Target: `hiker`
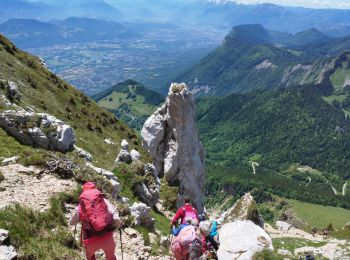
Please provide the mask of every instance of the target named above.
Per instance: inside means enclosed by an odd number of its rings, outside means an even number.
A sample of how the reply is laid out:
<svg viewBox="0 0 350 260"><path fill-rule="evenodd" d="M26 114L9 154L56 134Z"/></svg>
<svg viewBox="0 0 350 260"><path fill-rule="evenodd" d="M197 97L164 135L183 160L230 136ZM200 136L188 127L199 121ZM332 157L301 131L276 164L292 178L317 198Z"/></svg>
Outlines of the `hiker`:
<svg viewBox="0 0 350 260"><path fill-rule="evenodd" d="M198 212L197 211L190 203L190 198L186 197L184 200L185 202L184 206L178 209L178 210L170 223L171 226L176 225L179 219L181 220L181 224L185 224L187 218L194 219L195 219L199 222Z"/></svg>
<svg viewBox="0 0 350 260"><path fill-rule="evenodd" d="M87 260L95 260L95 252L101 249L104 251L107 260L116 260L115 253L116 244L113 238L113 233L114 227L121 228L123 224L117 212L111 204L104 198L102 193L98 190L93 182L87 182L82 187L83 191L79 198L79 203L74 214L70 220L70 225L75 226L80 221L82 224L82 234Z"/></svg>
<svg viewBox="0 0 350 260"><path fill-rule="evenodd" d="M202 253L202 246L200 237L197 231L198 220L192 218L191 225L187 224L180 231L177 236L174 236L171 242L171 250L176 260L192 260L199 259Z"/></svg>
<svg viewBox="0 0 350 260"><path fill-rule="evenodd" d="M208 221L204 221L200 223L199 228L201 236L202 248L202 257L201 259L215 258L216 254L216 252L219 248L218 245L219 244L215 241L214 236L211 236L213 230L212 226L213 222Z"/></svg>
<svg viewBox="0 0 350 260"><path fill-rule="evenodd" d="M315 227L314 227L312 229L312 234L314 237L317 232L317 228Z"/></svg>
<svg viewBox="0 0 350 260"><path fill-rule="evenodd" d="M176 227L175 225L173 226L172 227L172 234L175 236L177 236L184 227L191 225L192 220L191 218L187 218L186 221L186 223L179 225L181 226Z"/></svg>

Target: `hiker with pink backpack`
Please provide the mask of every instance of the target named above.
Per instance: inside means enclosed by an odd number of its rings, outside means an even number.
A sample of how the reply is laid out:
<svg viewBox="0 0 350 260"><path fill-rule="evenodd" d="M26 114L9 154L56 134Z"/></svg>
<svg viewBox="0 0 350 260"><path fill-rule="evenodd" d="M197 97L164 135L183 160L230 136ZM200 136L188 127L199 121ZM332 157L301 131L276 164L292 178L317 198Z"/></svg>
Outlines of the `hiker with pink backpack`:
<svg viewBox="0 0 350 260"><path fill-rule="evenodd" d="M114 208L97 188L93 182L87 182L82 187L83 190L79 198L79 203L74 214L70 220L70 225L75 226L78 222L82 222L82 238L84 243L87 260L95 260L95 252L101 249L104 251L107 260L116 260L115 251L116 245L113 236L114 227L121 228L123 224L117 212Z"/></svg>
<svg viewBox="0 0 350 260"><path fill-rule="evenodd" d="M198 230L199 219L197 210L190 204L190 199L185 197L185 204L183 207L179 208L176 214L170 223L172 227L172 233L175 234L171 242L171 250L176 260L186 260L199 259L202 253L202 246L200 236ZM173 228L177 224L180 219L180 224L177 228Z"/></svg>
<svg viewBox="0 0 350 260"><path fill-rule="evenodd" d="M190 204L190 198L186 197L184 200L185 202L184 206L179 208L175 215L170 223L171 226L176 225L179 219L180 221L181 219L180 224L184 224L186 223L186 219L196 219L199 223L199 218L197 210Z"/></svg>

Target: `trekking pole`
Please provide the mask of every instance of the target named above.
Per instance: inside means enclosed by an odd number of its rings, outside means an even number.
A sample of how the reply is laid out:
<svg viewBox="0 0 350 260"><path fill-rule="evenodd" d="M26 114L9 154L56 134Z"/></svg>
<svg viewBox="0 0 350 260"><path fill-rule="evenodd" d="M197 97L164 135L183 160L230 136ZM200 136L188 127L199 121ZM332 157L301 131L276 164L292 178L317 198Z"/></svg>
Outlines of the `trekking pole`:
<svg viewBox="0 0 350 260"><path fill-rule="evenodd" d="M121 254L122 260L123 260L123 253L122 238L122 230L123 229L119 228L120 241L121 249Z"/></svg>

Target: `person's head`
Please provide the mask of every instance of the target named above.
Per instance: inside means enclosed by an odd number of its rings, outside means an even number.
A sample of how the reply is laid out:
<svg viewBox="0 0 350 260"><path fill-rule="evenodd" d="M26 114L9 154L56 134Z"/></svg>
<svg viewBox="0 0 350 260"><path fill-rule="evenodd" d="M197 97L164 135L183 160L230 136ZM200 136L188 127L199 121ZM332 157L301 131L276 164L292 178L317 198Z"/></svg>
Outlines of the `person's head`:
<svg viewBox="0 0 350 260"><path fill-rule="evenodd" d="M82 190L84 191L94 189L96 189L96 187L95 183L91 182L87 182L82 186Z"/></svg>
<svg viewBox="0 0 350 260"><path fill-rule="evenodd" d="M186 218L185 220L186 224L191 225L192 223L192 218Z"/></svg>
<svg viewBox="0 0 350 260"><path fill-rule="evenodd" d="M187 203L191 203L191 200L187 195L184 199L184 201L187 205Z"/></svg>
<svg viewBox="0 0 350 260"><path fill-rule="evenodd" d="M191 219L191 225L197 227L198 227L199 223L200 222L196 219Z"/></svg>

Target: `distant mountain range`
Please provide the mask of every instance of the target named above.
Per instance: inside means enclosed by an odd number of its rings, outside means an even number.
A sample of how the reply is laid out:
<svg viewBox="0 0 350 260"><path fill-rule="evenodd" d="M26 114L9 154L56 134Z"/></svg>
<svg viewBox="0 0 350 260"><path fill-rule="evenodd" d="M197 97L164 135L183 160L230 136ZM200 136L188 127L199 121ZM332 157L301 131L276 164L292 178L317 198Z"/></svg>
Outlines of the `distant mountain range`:
<svg viewBox="0 0 350 260"><path fill-rule="evenodd" d="M67 1L59 0L36 2L30 2L23 0L2 0L0 4L0 22L15 18L25 18L36 19L47 21L54 19L61 20L72 16L104 19L118 21L122 20L127 21L162 22L173 23L199 29L213 29L222 32L226 32L233 26L244 24L261 24L270 30L276 30L291 33L295 33L306 30L310 28L316 28L329 36L336 37L346 36L350 34L350 10L328 9L318 9L287 7L270 4L244 5L229 1L224 1L220 3L200 0L188 1L169 0L165 1L155 1L137 0L133 1L117 0L93 0L87 1L81 0Z"/></svg>
<svg viewBox="0 0 350 260"><path fill-rule="evenodd" d="M223 45L211 53L189 71L177 79L177 81L186 82L196 96L211 95L222 96L231 93L242 93L257 89L268 89L289 87L299 85L318 84L323 92L333 87L323 76L337 69L341 64L336 63L330 56L338 55L350 48L350 37L332 38L325 35L316 29L310 29L294 35L267 30L260 25L241 25L234 28L225 38Z"/></svg>
<svg viewBox="0 0 350 260"><path fill-rule="evenodd" d="M0 25L0 32L7 36L21 48L29 48L47 46L58 44L63 44L79 42L85 42L107 40L126 40L139 36L134 31L123 25L121 23L89 18L79 18L71 17L61 21L57 20L50 23L31 19L11 19Z"/></svg>

